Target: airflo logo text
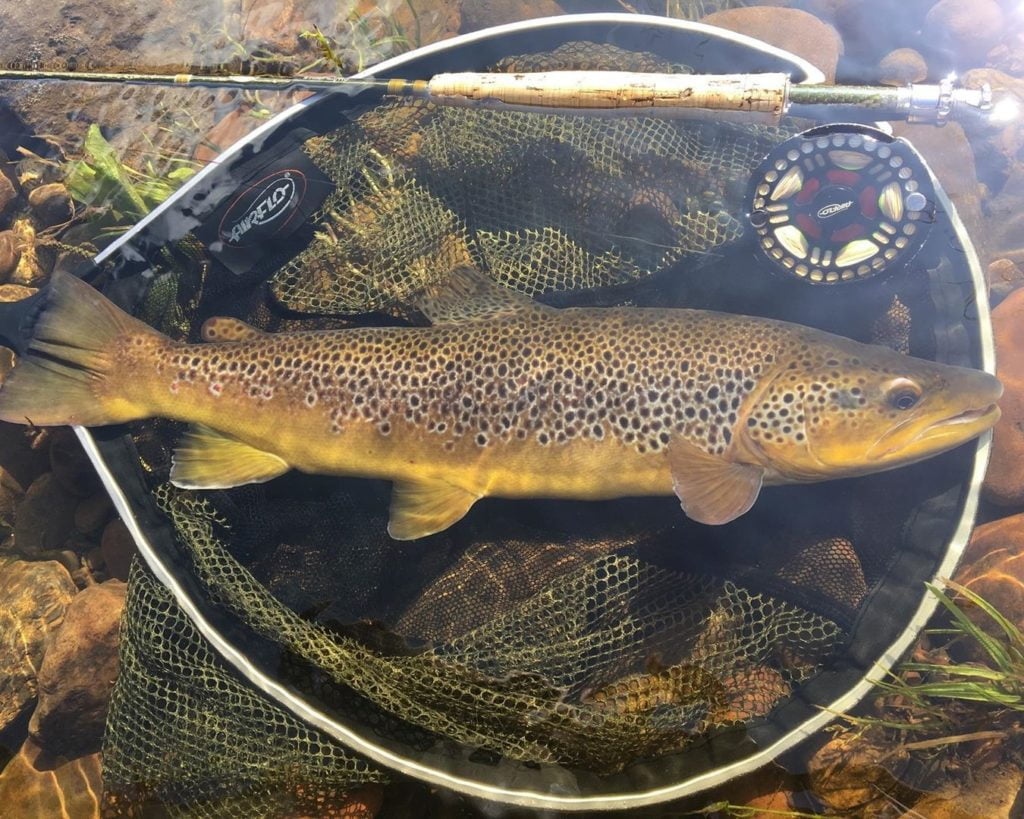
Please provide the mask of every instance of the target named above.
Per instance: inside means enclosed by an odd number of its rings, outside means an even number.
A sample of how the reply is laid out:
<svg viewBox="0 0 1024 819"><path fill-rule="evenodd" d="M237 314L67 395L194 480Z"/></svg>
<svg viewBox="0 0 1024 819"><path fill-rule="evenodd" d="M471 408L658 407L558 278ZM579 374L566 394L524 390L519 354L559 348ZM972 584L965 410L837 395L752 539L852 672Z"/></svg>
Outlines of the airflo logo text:
<svg viewBox="0 0 1024 819"><path fill-rule="evenodd" d="M306 176L299 171L294 169L284 169L264 177L243 191L230 205L222 218L218 232L221 240L231 247L246 247L277 234L290 223L306 191Z"/></svg>
<svg viewBox="0 0 1024 819"><path fill-rule="evenodd" d="M829 204L821 208L817 213L818 218L825 219L843 212L850 208L854 204L852 200L846 202Z"/></svg>

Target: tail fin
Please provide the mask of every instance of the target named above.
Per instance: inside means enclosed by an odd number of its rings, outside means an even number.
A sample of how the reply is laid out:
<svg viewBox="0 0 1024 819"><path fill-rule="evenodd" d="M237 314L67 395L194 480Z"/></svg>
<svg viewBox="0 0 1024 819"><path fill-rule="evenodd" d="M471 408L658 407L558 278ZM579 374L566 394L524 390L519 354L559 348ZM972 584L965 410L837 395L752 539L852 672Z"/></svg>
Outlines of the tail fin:
<svg viewBox="0 0 1024 819"><path fill-rule="evenodd" d="M109 378L115 374L115 356L118 340L128 335L160 335L156 331L121 310L92 287L70 274L58 273L53 276L35 323L26 355L21 358L0 391L0 420L44 426L69 424L102 425L142 417L123 397L108 395Z"/></svg>

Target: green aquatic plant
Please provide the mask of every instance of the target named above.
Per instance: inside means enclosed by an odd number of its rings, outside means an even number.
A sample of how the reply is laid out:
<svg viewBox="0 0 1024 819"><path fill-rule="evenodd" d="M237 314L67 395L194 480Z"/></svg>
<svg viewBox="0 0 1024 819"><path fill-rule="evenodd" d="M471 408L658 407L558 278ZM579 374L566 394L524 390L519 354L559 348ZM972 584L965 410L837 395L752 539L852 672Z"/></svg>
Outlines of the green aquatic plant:
<svg viewBox="0 0 1024 819"><path fill-rule="evenodd" d="M816 813L810 813L792 810L773 809L757 806L735 804L728 801L718 801L710 804L700 809L694 811L689 815L718 815L735 819L756 819L756 817L794 817L798 819L814 819L822 814Z"/></svg>
<svg viewBox="0 0 1024 819"><path fill-rule="evenodd" d="M872 735L876 741L892 741L892 754L950 748L970 742L989 742L1000 744L1018 739L1024 731L1020 715L1024 710L1024 632L984 597L951 579L944 583L954 595L936 585L928 584L929 592L936 597L950 621L946 626L927 629L923 637L935 647L921 647L917 653L920 658L905 663L875 683L879 694L875 715L841 715L847 727ZM953 662L949 654L983 658L979 660Z"/></svg>
<svg viewBox="0 0 1024 819"><path fill-rule="evenodd" d="M692 20L698 20L711 13L728 9L753 5L749 0L646 0L646 2L630 2L630 0L617 0L625 10L636 13L661 14L666 17L677 19Z"/></svg>
<svg viewBox="0 0 1024 819"><path fill-rule="evenodd" d="M143 159L141 168L134 168L122 161L113 147L103 136L98 126L94 124L88 130L83 147L83 156L68 163L64 176L68 191L75 200L86 206L86 214L90 222L98 227L99 238L120 233L165 200L197 170L196 163L184 158L166 157L161 167L150 159Z"/></svg>

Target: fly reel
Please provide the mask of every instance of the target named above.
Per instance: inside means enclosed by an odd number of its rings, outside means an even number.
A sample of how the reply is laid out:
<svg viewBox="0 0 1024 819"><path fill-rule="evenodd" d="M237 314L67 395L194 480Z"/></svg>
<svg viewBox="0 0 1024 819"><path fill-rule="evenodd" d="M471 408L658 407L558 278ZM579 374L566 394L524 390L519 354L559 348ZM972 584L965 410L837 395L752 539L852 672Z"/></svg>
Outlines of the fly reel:
<svg viewBox="0 0 1024 819"><path fill-rule="evenodd" d="M751 208L748 219L755 230L758 250L770 263L773 269L812 284L832 284L866 279L897 270L914 256L923 244L934 215L934 191L930 174L923 161L910 144L871 127L844 125L811 129L781 144L765 158L754 174L749 199Z"/></svg>

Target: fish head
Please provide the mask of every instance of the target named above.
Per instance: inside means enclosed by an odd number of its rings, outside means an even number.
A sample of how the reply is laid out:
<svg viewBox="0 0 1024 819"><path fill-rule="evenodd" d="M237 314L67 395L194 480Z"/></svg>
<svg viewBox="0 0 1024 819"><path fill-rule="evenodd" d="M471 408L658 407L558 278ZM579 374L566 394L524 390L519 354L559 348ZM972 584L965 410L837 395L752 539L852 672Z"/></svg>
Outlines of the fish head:
<svg viewBox="0 0 1024 819"><path fill-rule="evenodd" d="M917 462L965 443L992 427L1001 415L996 403L1003 390L997 378L983 371L914 358L880 346L863 344L828 334L811 333L775 360L771 379L749 409L743 433L745 444L758 450L762 462L785 481L818 480L874 473Z"/></svg>

